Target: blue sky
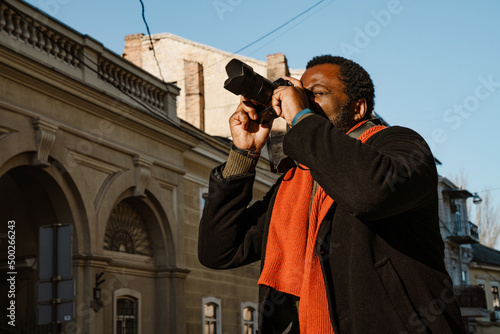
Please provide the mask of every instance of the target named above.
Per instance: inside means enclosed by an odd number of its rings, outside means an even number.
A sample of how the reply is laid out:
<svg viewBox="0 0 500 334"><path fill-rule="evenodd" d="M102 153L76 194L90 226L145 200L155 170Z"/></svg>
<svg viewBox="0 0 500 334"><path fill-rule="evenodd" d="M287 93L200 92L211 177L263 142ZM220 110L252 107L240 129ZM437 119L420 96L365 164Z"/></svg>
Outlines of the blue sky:
<svg viewBox="0 0 500 334"><path fill-rule="evenodd" d="M440 1L420 0L324 0L302 1L224 0L184 1L144 0L145 14L152 34L167 32L230 52L235 52L264 36L314 5L312 9L275 32L244 49L240 54L264 60L267 54L284 52L291 68L304 68L307 61L315 55L336 54L350 58L361 64L371 75L376 87L376 112L391 124L410 127L420 133L430 145L435 155L443 164L437 168L440 174L452 179L462 173L467 176L469 192L480 192L489 189L496 205L500 207L500 162L498 128L500 124L500 5L500 1L444 0ZM122 54L125 34L147 33L141 14L140 0L31 0L27 1L81 33L90 35L118 54Z"/></svg>

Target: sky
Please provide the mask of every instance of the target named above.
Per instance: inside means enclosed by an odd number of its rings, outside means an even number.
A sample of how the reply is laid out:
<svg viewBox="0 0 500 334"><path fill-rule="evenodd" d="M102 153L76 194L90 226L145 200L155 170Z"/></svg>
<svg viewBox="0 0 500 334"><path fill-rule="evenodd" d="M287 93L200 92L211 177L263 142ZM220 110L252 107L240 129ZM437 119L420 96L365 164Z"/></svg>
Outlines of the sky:
<svg viewBox="0 0 500 334"><path fill-rule="evenodd" d="M500 162L498 130L500 123L500 0L443 0L439 1L423 0L307 0L297 1L273 0L187 0L181 1L143 0L146 18L151 34L167 32L229 52L234 52L265 61L266 55L281 52L285 54L291 68L302 69L313 56L325 54L339 55L356 61L366 69L374 81L376 94L375 111L390 124L409 127L420 133L427 141L435 156L442 164L438 169L439 174L455 181L461 174L466 176L468 190L481 196L489 189L494 204L500 208ZM92 37L117 54L123 54L124 35L147 32L140 0L29 0L27 2L81 33Z"/></svg>

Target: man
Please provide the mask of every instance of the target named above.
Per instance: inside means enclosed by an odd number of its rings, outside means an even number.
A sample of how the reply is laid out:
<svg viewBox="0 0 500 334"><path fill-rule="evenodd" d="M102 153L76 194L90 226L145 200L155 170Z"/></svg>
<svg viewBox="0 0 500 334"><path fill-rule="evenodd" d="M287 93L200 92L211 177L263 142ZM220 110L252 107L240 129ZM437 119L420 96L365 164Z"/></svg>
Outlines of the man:
<svg viewBox="0 0 500 334"><path fill-rule="evenodd" d="M259 284L259 333L339 333L465 333L459 309L453 294L453 286L444 266L444 247L438 221L437 174L433 157L424 140L412 130L396 126L385 128L370 120L374 104L374 88L368 73L356 63L341 57L319 56L310 61L300 81L287 77L294 87L278 87L273 94L273 108L291 127L284 139L283 152L298 164L282 176L263 199L249 207L258 156L268 137L270 125L256 123L257 115L251 102L243 100L229 120L234 144L227 163L216 168L211 174L209 194L200 224L199 245L199 260L206 266L219 269L233 268L261 260L262 268Z"/></svg>

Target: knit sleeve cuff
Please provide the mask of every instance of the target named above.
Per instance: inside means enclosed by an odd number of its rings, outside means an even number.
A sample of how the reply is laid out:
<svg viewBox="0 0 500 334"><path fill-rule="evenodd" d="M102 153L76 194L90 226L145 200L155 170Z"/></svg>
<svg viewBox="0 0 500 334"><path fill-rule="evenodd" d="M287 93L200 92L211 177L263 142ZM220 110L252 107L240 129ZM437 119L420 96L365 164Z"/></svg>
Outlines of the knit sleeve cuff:
<svg viewBox="0 0 500 334"><path fill-rule="evenodd" d="M226 163L222 172L222 177L225 178L232 176L255 172L255 169L259 158L251 158L237 152L232 149L229 154L228 159Z"/></svg>
<svg viewBox="0 0 500 334"><path fill-rule="evenodd" d="M295 116L292 122L292 126L294 126L298 123L305 118L315 114L309 109L307 108L303 110L296 115Z"/></svg>

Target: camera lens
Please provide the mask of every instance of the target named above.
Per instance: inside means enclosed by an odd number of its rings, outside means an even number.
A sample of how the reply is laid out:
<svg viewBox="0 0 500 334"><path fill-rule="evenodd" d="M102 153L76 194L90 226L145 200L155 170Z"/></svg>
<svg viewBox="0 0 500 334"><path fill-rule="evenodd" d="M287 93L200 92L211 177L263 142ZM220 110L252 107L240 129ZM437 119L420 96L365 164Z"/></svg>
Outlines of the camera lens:
<svg viewBox="0 0 500 334"><path fill-rule="evenodd" d="M236 95L241 95L255 103L265 107L270 106L272 99L272 94L275 88L275 84L269 80L258 74L253 71L253 68L237 59L232 59L226 66L226 70L228 77L224 84L224 88Z"/></svg>

